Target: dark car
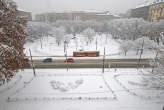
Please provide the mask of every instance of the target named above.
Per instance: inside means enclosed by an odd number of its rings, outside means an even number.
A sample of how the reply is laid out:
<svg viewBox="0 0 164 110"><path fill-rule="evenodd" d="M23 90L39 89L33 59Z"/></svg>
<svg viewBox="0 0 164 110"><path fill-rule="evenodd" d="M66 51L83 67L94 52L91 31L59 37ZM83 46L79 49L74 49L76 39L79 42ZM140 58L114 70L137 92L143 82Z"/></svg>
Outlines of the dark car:
<svg viewBox="0 0 164 110"><path fill-rule="evenodd" d="M47 58L42 61L44 62L52 62L52 58Z"/></svg>
<svg viewBox="0 0 164 110"><path fill-rule="evenodd" d="M73 64L74 60L73 58L68 58L64 60L66 61L64 62L72 62Z"/></svg>

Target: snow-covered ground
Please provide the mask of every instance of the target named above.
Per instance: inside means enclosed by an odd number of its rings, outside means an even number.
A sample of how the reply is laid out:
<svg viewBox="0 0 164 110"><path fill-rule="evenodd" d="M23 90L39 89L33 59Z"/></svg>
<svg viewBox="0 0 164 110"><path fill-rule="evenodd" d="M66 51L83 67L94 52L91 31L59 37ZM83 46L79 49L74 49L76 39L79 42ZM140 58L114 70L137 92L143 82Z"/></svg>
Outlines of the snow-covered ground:
<svg viewBox="0 0 164 110"><path fill-rule="evenodd" d="M88 51L96 51L96 38L97 40L97 50L100 51L100 55L102 55L98 58L101 58L104 53L104 46L106 49L106 57L109 58L139 58L139 55L136 55L136 51L130 51L126 54L128 55L126 57L123 52L120 51L120 46L119 42L118 42L112 38L109 34L106 40L106 35L97 35L95 36L93 41L87 45L86 42L85 37L84 37L81 35L77 35L76 38L78 39L71 39L69 44L67 48L67 55L69 56L73 56L73 51L77 51L81 50ZM65 54L64 49L64 45L62 42L60 46L58 46L54 37L48 36L50 37L46 37L42 38L42 40L39 39L32 43L26 43L24 47L25 47L24 53L28 56L30 55L29 53L29 49L31 49L32 53L33 56L39 56L34 58L38 59L42 59L44 57L38 57L41 56L58 56L58 58L64 56ZM150 51L144 51L142 58L151 58L155 57L155 54L157 53ZM41 41L42 43L42 49L41 46ZM95 56L94 58L96 58Z"/></svg>
<svg viewBox="0 0 164 110"><path fill-rule="evenodd" d="M31 69L29 69L18 73L11 82L7 84L0 88L0 110L162 110L163 105L164 101L164 90L155 90L149 89L145 87L141 80L143 73L146 73L147 70L142 70L142 71L135 69L117 69L115 72L115 69L106 69L103 75L101 69L68 69L68 73L66 69L40 69L36 70L36 77L33 77L33 73Z"/></svg>
<svg viewBox="0 0 164 110"><path fill-rule="evenodd" d="M73 51L79 51L81 49L85 51L96 51L96 37L97 39L97 50L99 50L101 55L104 53L104 47L106 47L106 54L117 54L119 51L119 44L111 38L111 35L106 41L106 37L105 35L101 36L97 35L93 41L87 45L85 40L86 38L81 35L77 35L76 38L78 39L71 39L69 44L67 48L68 56L72 56L73 55ZM33 43L29 43L25 44L25 48L26 48L25 52L29 57L29 47L32 51L33 56L64 56L65 54L64 50L64 46L63 41L60 46L58 46L54 37L44 37L42 40L42 44L43 48L41 48L41 44L40 39L36 41Z"/></svg>

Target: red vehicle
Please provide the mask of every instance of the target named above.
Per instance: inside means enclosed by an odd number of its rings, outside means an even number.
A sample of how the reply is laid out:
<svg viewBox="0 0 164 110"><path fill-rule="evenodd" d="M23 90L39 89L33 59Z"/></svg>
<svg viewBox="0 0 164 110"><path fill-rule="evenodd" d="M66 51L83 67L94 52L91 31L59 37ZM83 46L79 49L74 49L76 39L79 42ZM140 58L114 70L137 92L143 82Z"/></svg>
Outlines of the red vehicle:
<svg viewBox="0 0 164 110"><path fill-rule="evenodd" d="M30 61L29 60L26 56L26 58L24 58L24 60L26 63Z"/></svg>
<svg viewBox="0 0 164 110"><path fill-rule="evenodd" d="M64 62L74 62L74 59L72 58L67 58L67 60L66 58Z"/></svg>

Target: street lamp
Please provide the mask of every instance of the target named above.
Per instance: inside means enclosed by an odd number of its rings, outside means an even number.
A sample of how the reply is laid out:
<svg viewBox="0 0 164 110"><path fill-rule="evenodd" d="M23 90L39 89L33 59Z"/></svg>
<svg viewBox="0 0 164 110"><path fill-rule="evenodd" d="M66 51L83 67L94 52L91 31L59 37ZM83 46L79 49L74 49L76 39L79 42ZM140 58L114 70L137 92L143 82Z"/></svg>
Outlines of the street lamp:
<svg viewBox="0 0 164 110"><path fill-rule="evenodd" d="M41 50L43 48L42 43L42 39L40 38Z"/></svg>
<svg viewBox="0 0 164 110"><path fill-rule="evenodd" d="M142 54L143 54L144 46L144 37L143 39L142 46L140 50L141 50L139 59L138 68L139 68L141 60Z"/></svg>
<svg viewBox="0 0 164 110"><path fill-rule="evenodd" d="M103 64L102 73L104 73L105 65L105 48L104 46L104 51L103 60Z"/></svg>
<svg viewBox="0 0 164 110"><path fill-rule="evenodd" d="M97 49L97 37L96 39L96 51Z"/></svg>
<svg viewBox="0 0 164 110"><path fill-rule="evenodd" d="M67 41L65 39L64 44L64 53L66 51L66 47Z"/></svg>
<svg viewBox="0 0 164 110"><path fill-rule="evenodd" d="M32 56L31 51L30 49L29 49L31 60L33 71L35 77L36 75L35 69Z"/></svg>
<svg viewBox="0 0 164 110"><path fill-rule="evenodd" d="M65 55L66 59L65 62L66 60L67 72L68 70L68 66L67 55L67 50L66 48L66 52Z"/></svg>
<svg viewBox="0 0 164 110"><path fill-rule="evenodd" d="M76 50L77 52L78 42L77 40L78 38L74 36L75 37L71 38L75 40L76 48Z"/></svg>

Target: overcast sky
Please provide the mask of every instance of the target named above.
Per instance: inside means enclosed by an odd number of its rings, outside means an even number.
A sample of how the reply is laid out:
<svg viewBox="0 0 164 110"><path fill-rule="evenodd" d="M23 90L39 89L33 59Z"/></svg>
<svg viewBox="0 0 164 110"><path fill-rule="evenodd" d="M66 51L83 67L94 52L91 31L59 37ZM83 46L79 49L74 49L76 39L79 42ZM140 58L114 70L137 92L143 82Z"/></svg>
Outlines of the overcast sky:
<svg viewBox="0 0 164 110"><path fill-rule="evenodd" d="M111 12L114 13L120 13L125 12L129 9L137 6L137 5L142 3L148 0L15 0L19 8L26 11L30 11L34 13L38 13L50 11L69 11L74 10L72 11L87 10L94 9L98 11L106 10Z"/></svg>

